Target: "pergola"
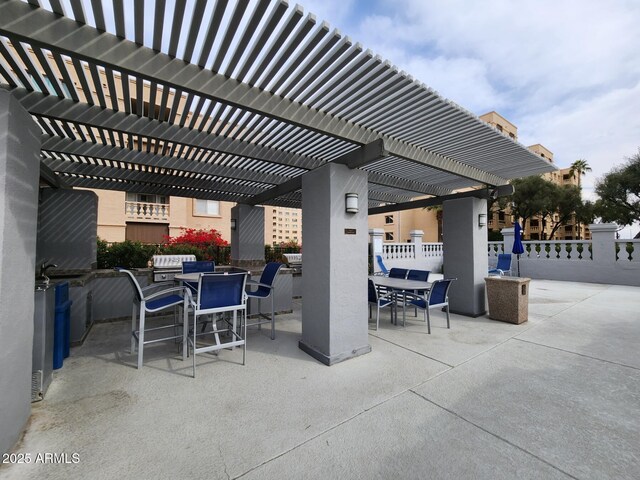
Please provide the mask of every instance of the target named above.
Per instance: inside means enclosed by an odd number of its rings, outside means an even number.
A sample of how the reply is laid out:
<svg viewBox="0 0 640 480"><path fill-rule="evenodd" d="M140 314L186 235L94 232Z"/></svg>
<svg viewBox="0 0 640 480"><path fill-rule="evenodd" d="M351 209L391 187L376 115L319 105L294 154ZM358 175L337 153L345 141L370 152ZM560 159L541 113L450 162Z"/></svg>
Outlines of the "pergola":
<svg viewBox="0 0 640 480"><path fill-rule="evenodd" d="M356 193L369 209L407 208L418 197L443 197L457 223L445 224L445 273L461 277L451 305L462 313L473 315L484 312L483 277L486 271L486 228L478 228L477 215L486 205L487 188L473 198L466 194L456 199L455 190L481 186L501 187L513 178L553 171L554 166L362 46L283 0L262 1L70 0L12 0L0 2L0 83L39 126L42 177L57 186L96 188L236 202L232 213L239 227L232 235L232 258L239 261L261 258L264 225L261 204L304 208L305 270L319 273L304 279L303 336L300 347L328 364L368 351L366 326L359 320L366 308L364 297L366 280L367 207L354 215L343 211L346 192ZM363 298L345 308L344 292Z"/></svg>
<svg viewBox="0 0 640 480"><path fill-rule="evenodd" d="M42 163L70 186L133 191L246 203L301 207L300 179L303 174L330 162L340 162L367 172L369 206L406 202L418 196L450 194L455 189L480 185L503 185L511 178L551 171L553 166L363 47L285 1L188 2L80 0L39 2L4 1L0 6L0 79L42 128ZM377 145L362 155L360 148L377 140Z"/></svg>

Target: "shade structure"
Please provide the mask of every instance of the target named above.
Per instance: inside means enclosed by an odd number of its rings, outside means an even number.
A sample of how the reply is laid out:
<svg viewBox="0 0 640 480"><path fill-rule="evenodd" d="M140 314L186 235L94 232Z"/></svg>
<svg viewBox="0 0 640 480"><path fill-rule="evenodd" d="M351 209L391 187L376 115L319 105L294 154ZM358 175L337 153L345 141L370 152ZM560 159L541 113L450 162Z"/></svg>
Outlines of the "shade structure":
<svg viewBox="0 0 640 480"><path fill-rule="evenodd" d="M285 1L173 2L162 1L116 2L104 0L26 1L8 0L0 3L0 81L23 105L42 129L42 162L66 185L170 195L253 204L259 194L261 204L299 207L302 199L296 182L286 183L328 162L343 161L368 173L369 206L407 202L417 197L447 195L460 188L506 184L509 179L552 171L554 166L423 84L302 9ZM363 147L381 141L380 153L354 160Z"/></svg>
<svg viewBox="0 0 640 480"><path fill-rule="evenodd" d="M512 253L517 255L518 275L520 277L520 266L519 262L521 253L524 253L524 249L521 238L522 230L518 221L514 225L514 241L512 249Z"/></svg>

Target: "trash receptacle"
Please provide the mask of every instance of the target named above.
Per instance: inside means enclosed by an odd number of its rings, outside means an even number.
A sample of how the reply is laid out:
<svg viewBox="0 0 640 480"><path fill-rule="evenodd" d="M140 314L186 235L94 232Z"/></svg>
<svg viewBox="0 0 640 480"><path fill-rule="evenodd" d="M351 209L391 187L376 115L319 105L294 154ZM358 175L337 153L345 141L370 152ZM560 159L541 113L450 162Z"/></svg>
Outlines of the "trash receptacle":
<svg viewBox="0 0 640 480"><path fill-rule="evenodd" d="M56 285L55 290L55 306L54 329L53 369L60 369L63 365L63 359L69 356L70 344L70 308L72 303L69 299L69 282L63 282Z"/></svg>
<svg viewBox="0 0 640 480"><path fill-rule="evenodd" d="M528 321L528 298L530 278L512 277L496 277L485 277L489 311L489 317L492 319L517 324Z"/></svg>

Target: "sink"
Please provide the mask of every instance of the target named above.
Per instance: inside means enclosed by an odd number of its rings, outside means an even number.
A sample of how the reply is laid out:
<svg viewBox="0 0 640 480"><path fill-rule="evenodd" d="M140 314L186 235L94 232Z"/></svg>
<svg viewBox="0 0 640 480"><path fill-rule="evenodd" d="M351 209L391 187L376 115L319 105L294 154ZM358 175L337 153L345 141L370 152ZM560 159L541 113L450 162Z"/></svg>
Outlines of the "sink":
<svg viewBox="0 0 640 480"><path fill-rule="evenodd" d="M40 291L47 290L51 285L49 281L41 279L37 279L35 282L35 291Z"/></svg>

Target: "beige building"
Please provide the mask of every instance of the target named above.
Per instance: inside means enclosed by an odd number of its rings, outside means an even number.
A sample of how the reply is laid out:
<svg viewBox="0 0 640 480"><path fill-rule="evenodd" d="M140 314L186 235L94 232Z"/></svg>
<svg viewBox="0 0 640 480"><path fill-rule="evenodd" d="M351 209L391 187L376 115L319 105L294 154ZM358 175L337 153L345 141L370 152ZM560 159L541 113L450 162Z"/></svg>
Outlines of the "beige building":
<svg viewBox="0 0 640 480"><path fill-rule="evenodd" d="M384 230L383 242L401 243L410 241L410 232L413 230L422 230L424 233L423 238L423 242L441 242L441 223L439 219L440 210L435 208L427 209L418 208L420 209L407 210L383 214L374 215L370 215L368 223L369 228L380 228Z"/></svg>
<svg viewBox="0 0 640 480"><path fill-rule="evenodd" d="M111 242L118 242L126 240L139 241L146 243L162 243L167 235L176 236L180 234L182 228L209 229L213 228L220 232L225 240L230 241L230 211L233 204L229 202L223 202L164 196L106 190L93 190L98 196L98 235L101 239Z"/></svg>
<svg viewBox="0 0 640 480"><path fill-rule="evenodd" d="M590 239L590 234L587 226L577 224L573 217L567 224L560 227L554 234L554 240ZM540 216L529 220L524 227L524 238L533 240L548 239L553 227L549 222L544 222ZM517 127L496 112L490 112L478 117L512 139L517 140ZM513 217L509 208L502 210L496 207L492 210L488 224L491 230L499 231L500 229L513 226ZM578 177L571 174L569 167L552 172L544 174L543 178L560 186L569 185L579 186ZM554 162L553 153L547 148L541 144L534 144L526 148L552 163ZM555 222L559 217L555 215Z"/></svg>
<svg viewBox="0 0 640 480"><path fill-rule="evenodd" d="M291 242L301 244L302 240L302 210L294 208L278 207L265 206L265 244L277 244Z"/></svg>

